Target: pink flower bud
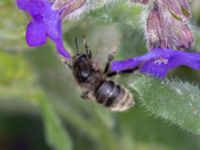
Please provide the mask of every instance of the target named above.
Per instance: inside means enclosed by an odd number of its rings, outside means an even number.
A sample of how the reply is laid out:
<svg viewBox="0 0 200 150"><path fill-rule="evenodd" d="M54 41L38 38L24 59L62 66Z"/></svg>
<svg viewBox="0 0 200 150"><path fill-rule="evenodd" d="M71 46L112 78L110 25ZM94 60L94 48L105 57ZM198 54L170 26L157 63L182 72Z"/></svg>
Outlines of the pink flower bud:
<svg viewBox="0 0 200 150"><path fill-rule="evenodd" d="M147 34L146 32L147 39L148 49L150 50L157 47L163 48L167 46L167 44L166 46L167 41L166 37L165 32L162 27L163 26L162 23L161 17L157 9L158 8L155 8L151 10L147 19Z"/></svg>
<svg viewBox="0 0 200 150"><path fill-rule="evenodd" d="M148 4L149 2L149 0L131 0L131 2L144 4Z"/></svg>
<svg viewBox="0 0 200 150"><path fill-rule="evenodd" d="M189 49L191 46L193 42L193 38L192 34L188 25L191 15L187 0L158 0L154 2L154 7L150 12L147 19L147 31L146 29L147 43L148 47L150 50L158 47L162 48L181 49Z"/></svg>
<svg viewBox="0 0 200 150"><path fill-rule="evenodd" d="M178 2L181 8L182 13L185 17L190 18L192 17L191 11L189 5L188 0L179 0Z"/></svg>
<svg viewBox="0 0 200 150"><path fill-rule="evenodd" d="M168 46L169 48L178 49L189 49L191 46L193 42L193 37L191 32L187 24L185 24L179 21L177 21L173 18L172 18L170 23L169 23L167 36L168 38Z"/></svg>
<svg viewBox="0 0 200 150"><path fill-rule="evenodd" d="M160 8L167 9L169 13L171 13L172 16L178 20L180 20L184 22L189 20L191 18L191 14L188 2L187 0L158 0L157 4L158 4Z"/></svg>
<svg viewBox="0 0 200 150"><path fill-rule="evenodd" d="M55 0L55 1L52 7L54 10L60 10L62 11L61 16L64 17L68 15L76 10L85 4L86 0Z"/></svg>

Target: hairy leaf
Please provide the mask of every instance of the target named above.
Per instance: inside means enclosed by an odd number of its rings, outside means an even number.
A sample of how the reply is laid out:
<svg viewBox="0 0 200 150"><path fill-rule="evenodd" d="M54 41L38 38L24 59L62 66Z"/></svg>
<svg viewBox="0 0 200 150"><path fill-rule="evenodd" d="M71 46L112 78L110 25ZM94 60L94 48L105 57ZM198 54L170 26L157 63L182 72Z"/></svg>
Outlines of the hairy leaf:
<svg viewBox="0 0 200 150"><path fill-rule="evenodd" d="M200 134L200 92L199 87L191 84L187 82L184 82L176 80L171 81L167 80L161 80L155 79L148 77L143 77L138 79L133 83L131 84L131 88L134 89L138 93L143 106L149 111L156 116L170 121L171 123L176 124L183 128L196 134Z"/></svg>

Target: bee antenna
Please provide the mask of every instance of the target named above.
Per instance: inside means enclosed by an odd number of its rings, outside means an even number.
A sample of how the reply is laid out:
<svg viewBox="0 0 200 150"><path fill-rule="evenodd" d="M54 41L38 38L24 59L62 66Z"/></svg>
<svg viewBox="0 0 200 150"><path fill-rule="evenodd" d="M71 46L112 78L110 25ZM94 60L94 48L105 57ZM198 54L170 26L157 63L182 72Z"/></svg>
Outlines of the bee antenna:
<svg viewBox="0 0 200 150"><path fill-rule="evenodd" d="M85 35L82 35L83 39L83 43L85 47L86 51L87 51L89 47L88 47Z"/></svg>
<svg viewBox="0 0 200 150"><path fill-rule="evenodd" d="M74 38L76 47L77 53L78 55L79 51L77 39L76 37Z"/></svg>

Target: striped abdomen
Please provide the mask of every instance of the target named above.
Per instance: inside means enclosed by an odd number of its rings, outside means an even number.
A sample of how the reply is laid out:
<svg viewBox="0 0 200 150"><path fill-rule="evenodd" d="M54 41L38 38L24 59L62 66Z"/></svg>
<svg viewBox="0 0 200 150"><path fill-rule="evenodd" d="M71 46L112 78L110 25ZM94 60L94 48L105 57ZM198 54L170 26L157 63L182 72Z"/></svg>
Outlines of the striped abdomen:
<svg viewBox="0 0 200 150"><path fill-rule="evenodd" d="M135 103L131 94L127 89L123 88L119 85L115 83L112 81L105 81L99 88L96 93L96 98L97 102L104 105L110 109L110 110L115 111L122 111L126 110L131 107L134 106Z"/></svg>

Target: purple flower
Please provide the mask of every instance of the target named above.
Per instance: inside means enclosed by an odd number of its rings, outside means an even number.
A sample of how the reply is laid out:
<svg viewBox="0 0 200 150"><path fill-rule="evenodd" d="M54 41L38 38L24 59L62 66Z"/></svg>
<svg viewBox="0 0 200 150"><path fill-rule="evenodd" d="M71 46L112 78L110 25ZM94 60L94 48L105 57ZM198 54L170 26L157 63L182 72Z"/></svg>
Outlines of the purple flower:
<svg viewBox="0 0 200 150"><path fill-rule="evenodd" d="M124 70L133 69L137 67L141 68L139 69L141 73L148 74L152 76L160 78L164 78L170 70L182 65L184 65L190 67L194 69L200 70L200 53L194 53L176 50L168 49L164 49L156 48L158 49L154 49L142 56L141 56L120 61L114 61L112 64L112 71L116 71L119 72Z"/></svg>
<svg viewBox="0 0 200 150"><path fill-rule="evenodd" d="M52 9L52 4L47 0L17 0L17 4L19 8L29 13L32 18L27 27L26 34L26 40L29 46L33 47L42 45L46 43L47 37L48 37L55 43L57 51L63 56L68 59L71 57L69 53L65 50L62 37L62 24L61 19L60 12Z"/></svg>

